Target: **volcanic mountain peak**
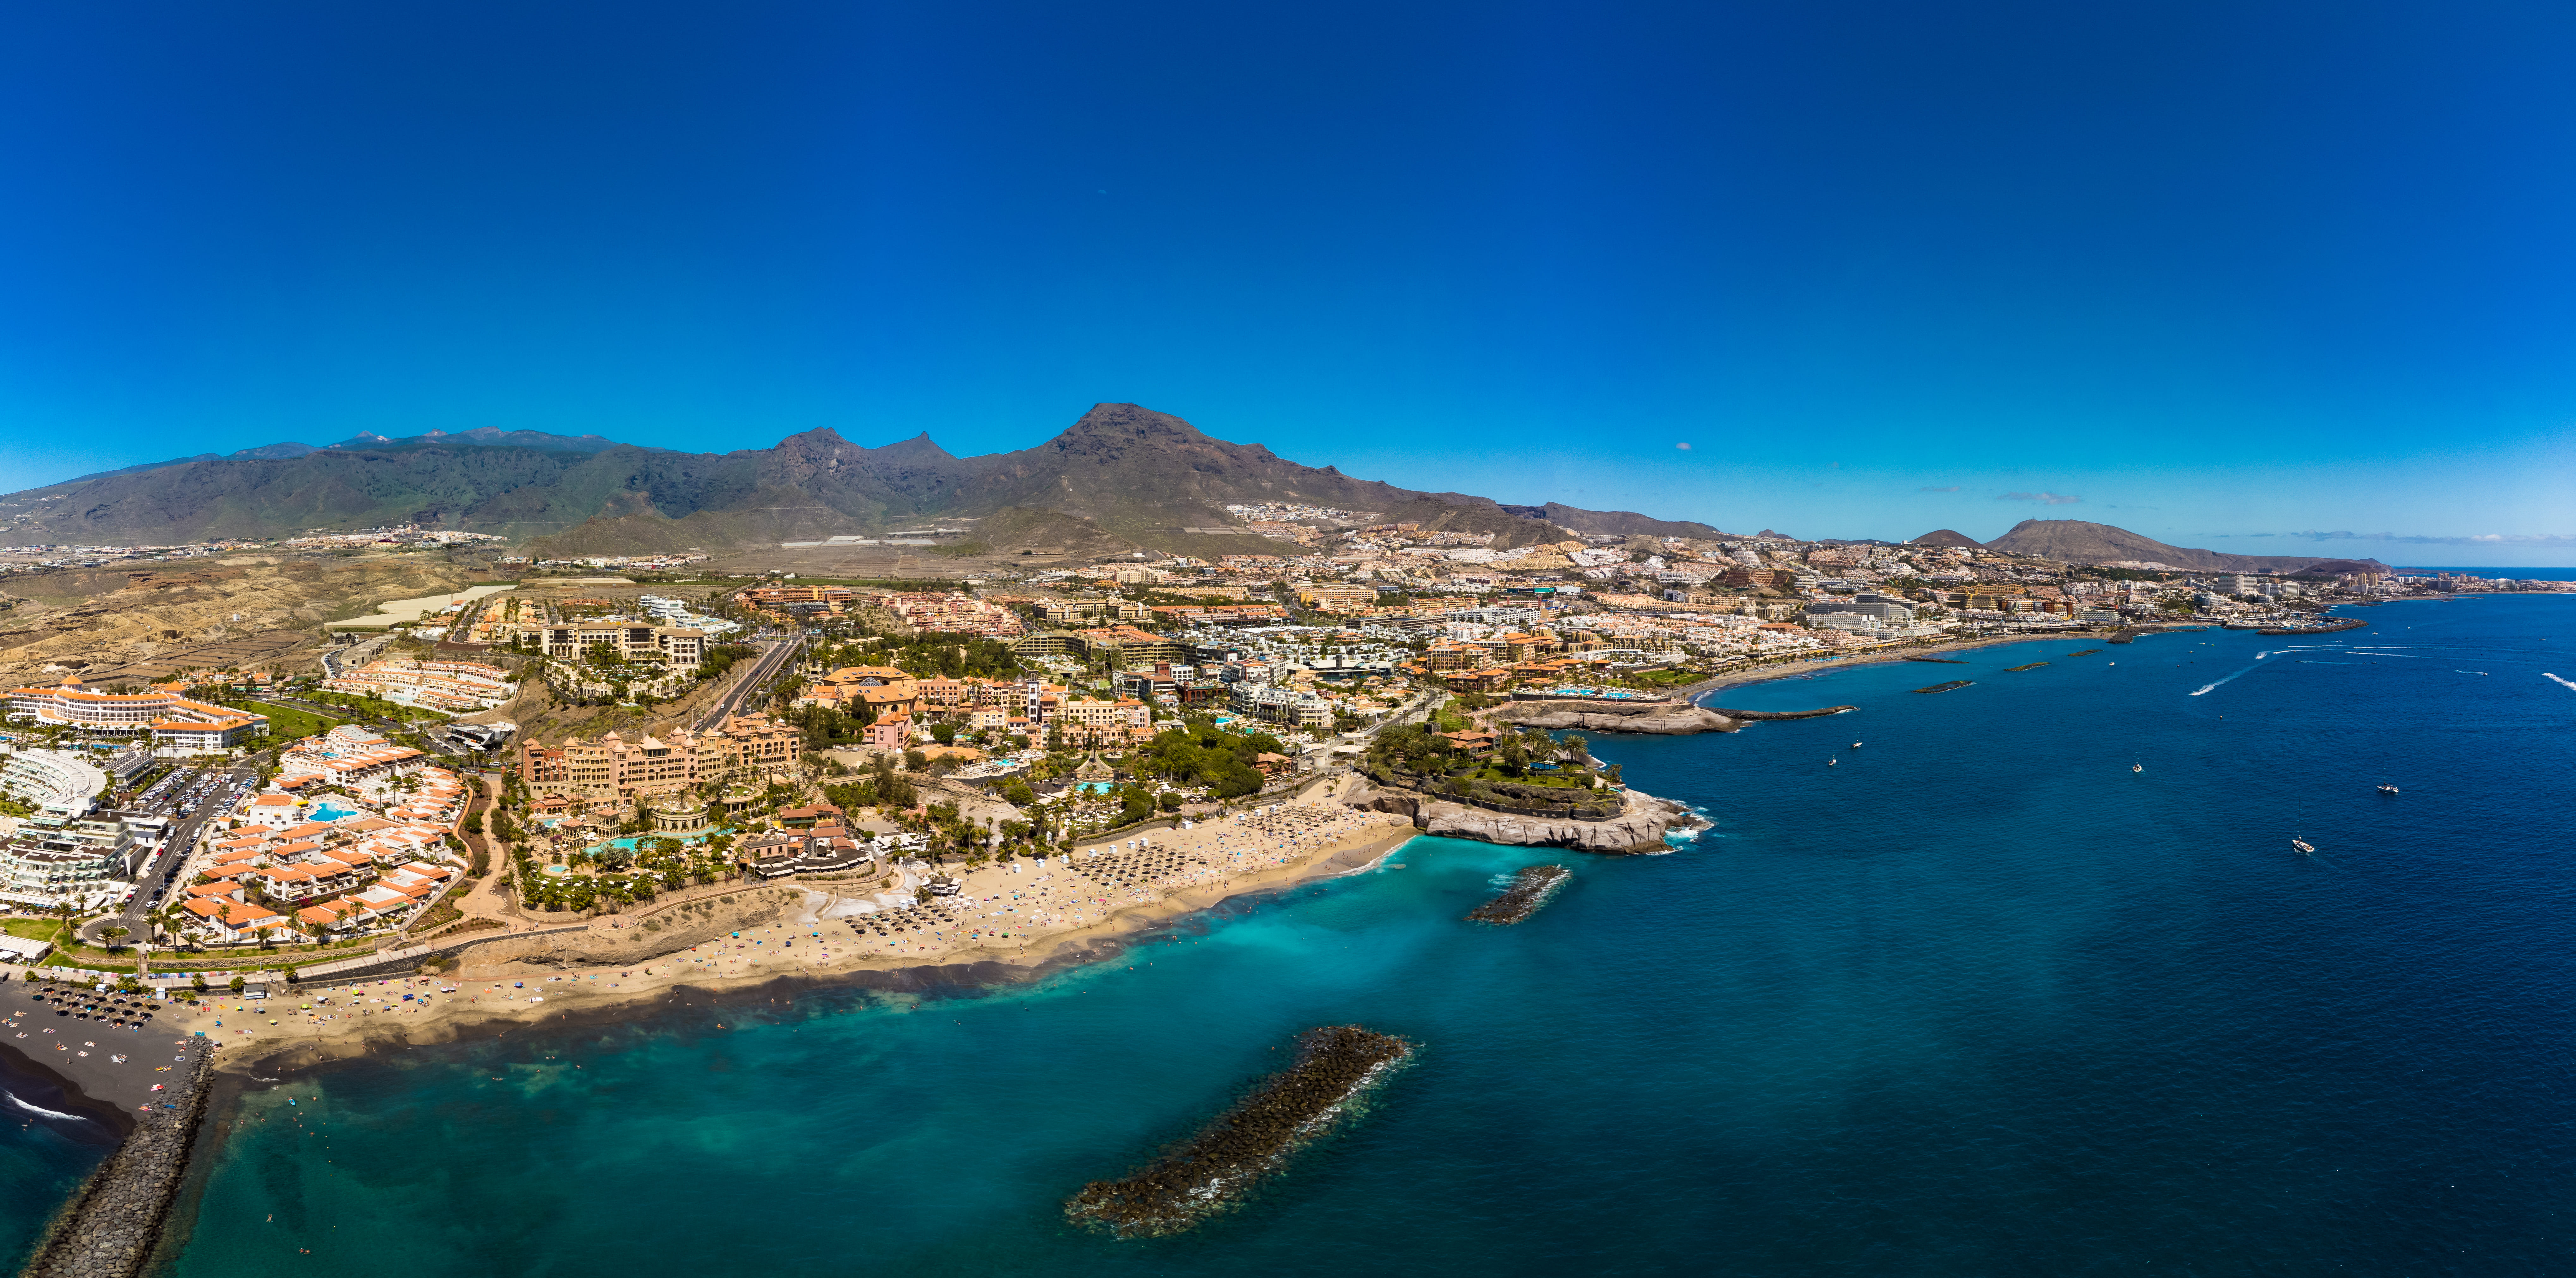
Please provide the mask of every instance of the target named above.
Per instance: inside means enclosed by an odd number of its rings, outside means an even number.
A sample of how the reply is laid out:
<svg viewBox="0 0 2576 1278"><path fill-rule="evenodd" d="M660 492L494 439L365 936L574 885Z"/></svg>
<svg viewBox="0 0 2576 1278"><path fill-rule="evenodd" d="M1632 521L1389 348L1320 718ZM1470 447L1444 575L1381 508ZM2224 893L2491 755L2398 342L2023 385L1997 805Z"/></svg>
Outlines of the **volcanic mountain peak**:
<svg viewBox="0 0 2576 1278"><path fill-rule="evenodd" d="M1944 528L1915 537L1910 544L1943 547L1970 548L1981 548L1983 544L1956 531Z"/></svg>
<svg viewBox="0 0 2576 1278"><path fill-rule="evenodd" d="M1222 458L1256 463L1279 460L1265 446L1236 444L1210 436L1182 418L1128 403L1098 403L1064 431L1037 450L1069 459L1117 460L1138 452L1164 452L1205 459Z"/></svg>
<svg viewBox="0 0 2576 1278"><path fill-rule="evenodd" d="M956 457L934 442L929 433L925 431L910 438L879 446L869 450L878 457L902 462L939 461L956 461Z"/></svg>

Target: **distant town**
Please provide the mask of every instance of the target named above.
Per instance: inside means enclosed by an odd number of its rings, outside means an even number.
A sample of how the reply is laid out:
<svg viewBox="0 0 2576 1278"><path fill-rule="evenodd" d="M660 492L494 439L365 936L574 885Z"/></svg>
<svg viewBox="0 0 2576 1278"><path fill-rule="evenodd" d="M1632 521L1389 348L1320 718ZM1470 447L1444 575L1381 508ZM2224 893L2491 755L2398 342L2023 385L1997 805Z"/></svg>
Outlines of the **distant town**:
<svg viewBox="0 0 2576 1278"><path fill-rule="evenodd" d="M197 956L182 967L281 968L272 951L339 953L516 914L578 912L703 883L847 872L907 895L954 890L943 862L1043 855L1157 815L1203 814L1313 778L1372 768L1399 727L1465 767L1517 738L1495 709L1518 702L1682 703L1694 688L1740 672L1990 639L2196 625L2287 630L2327 626L2330 606L2487 591L2562 591L2572 583L2348 569L2288 575L2190 571L2154 561L2066 564L1937 535L1918 542L1594 535L1498 549L1494 533L1435 530L1312 504L1233 504L1225 513L1279 551L1205 558L1138 550L1075 565L1021 566L981 558L950 580L851 580L712 571L704 553L546 559L514 554L495 536L400 525L259 542L0 548L9 569L36 572L261 554L476 554L508 578L323 625L322 642L145 678L87 680L88 661L59 660L10 692L0 775L0 899L57 923L17 928L16 955L109 965L141 944Z"/></svg>

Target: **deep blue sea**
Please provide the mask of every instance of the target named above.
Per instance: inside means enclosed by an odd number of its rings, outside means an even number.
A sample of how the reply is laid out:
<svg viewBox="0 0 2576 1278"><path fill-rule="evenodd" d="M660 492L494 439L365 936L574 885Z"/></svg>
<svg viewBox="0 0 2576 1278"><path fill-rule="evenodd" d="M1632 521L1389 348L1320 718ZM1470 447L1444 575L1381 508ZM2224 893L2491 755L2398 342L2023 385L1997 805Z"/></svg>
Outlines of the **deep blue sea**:
<svg viewBox="0 0 2576 1278"><path fill-rule="evenodd" d="M1776 709L1852 703L1859 712L1702 737L1595 741L1636 785L1704 807L1717 827L1669 856L1613 859L1418 839L1379 870L1249 903L1033 988L900 1000L840 993L406 1054L335 1068L249 1095L192 1208L178 1275L698 1275L740 1271L935 1275L1462 1274L2569 1274L2576 1262L2576 598L2490 597L2372 608L2373 628L2302 641L2209 630L2112 646L2055 640L1972 651L1963 665L1893 663L1724 691L1721 705ZM1426 1047L1343 1135L1309 1151L1244 1209L1187 1237L1120 1242L1068 1228L1058 1205L1085 1180L1122 1173L1218 1111L1305 1027L1344 1021L1408 1035ZM1567 891L1518 928L1463 923L1503 873L1544 858L1575 868ZM65 1162L10 1147L32 1185L60 1183ZM7 1208L22 1237L50 1205L32 1192Z"/></svg>

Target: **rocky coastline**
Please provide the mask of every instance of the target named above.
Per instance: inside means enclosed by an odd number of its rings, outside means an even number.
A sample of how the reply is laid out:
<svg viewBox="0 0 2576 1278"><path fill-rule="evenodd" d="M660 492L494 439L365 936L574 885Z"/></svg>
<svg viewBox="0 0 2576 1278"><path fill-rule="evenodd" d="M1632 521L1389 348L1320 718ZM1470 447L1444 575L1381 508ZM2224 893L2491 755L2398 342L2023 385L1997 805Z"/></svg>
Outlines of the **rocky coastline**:
<svg viewBox="0 0 2576 1278"><path fill-rule="evenodd" d="M1492 712L1494 721L1555 730L1672 735L1735 731L1742 725L1728 716L1680 701L1665 701L1624 704L1615 702L1563 700L1515 701Z"/></svg>
<svg viewBox="0 0 2576 1278"><path fill-rule="evenodd" d="M1631 789L1622 790L1621 810L1606 819L1592 820L1497 811L1403 790L1363 784L1344 799L1353 806L1407 816L1423 834L1515 846L1548 846L1606 855L1630 855L1667 851L1666 835L1678 830L1697 830L1709 824L1685 805Z"/></svg>

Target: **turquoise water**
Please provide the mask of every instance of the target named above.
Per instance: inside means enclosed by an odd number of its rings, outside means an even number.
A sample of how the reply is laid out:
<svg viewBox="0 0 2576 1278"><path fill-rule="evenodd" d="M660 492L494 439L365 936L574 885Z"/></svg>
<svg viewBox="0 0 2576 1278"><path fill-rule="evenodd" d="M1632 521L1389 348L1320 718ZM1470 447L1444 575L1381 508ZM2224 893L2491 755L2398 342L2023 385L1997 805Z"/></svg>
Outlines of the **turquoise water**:
<svg viewBox="0 0 2576 1278"><path fill-rule="evenodd" d="M656 835L623 836L592 845L591 850L610 846L630 850L634 849L647 839L662 837L676 838L683 845L696 845L716 836L731 833L729 827L715 827L703 834L682 836Z"/></svg>
<svg viewBox="0 0 2576 1278"><path fill-rule="evenodd" d="M2077 658L2065 639L1972 651L1966 665L1888 664L1728 691L1724 704L1764 710L1855 703L1861 712L1692 738L1595 738L1634 784L1702 805L1719 827L1670 856L1616 859L1418 839L1383 869L1224 910L1107 963L1018 990L894 998L839 992L638 1016L616 1026L415 1051L302 1076L251 1097L207 1179L179 1275L384 1271L390 1228L406 1276L874 1272L913 1274L1697 1274L2562 1273L2576 1226L2571 1083L2576 689L2576 599L2501 598L2371 609L2375 629L2296 641L2227 632L2158 636ZM1181 1239L1117 1243L1066 1228L1057 1204L1084 1180L1121 1173L1220 1109L1301 1028L1350 1020L1426 1044L1348 1133L1312 1151L1243 1211ZM1499 930L1460 921L1509 871L1541 859L1572 865L1573 882L1529 923ZM1973 686L1927 697L1906 690L1962 677Z"/></svg>
<svg viewBox="0 0 2576 1278"><path fill-rule="evenodd" d="M308 815L310 820L327 823L358 814L357 810L339 805L327 799L316 803Z"/></svg>

